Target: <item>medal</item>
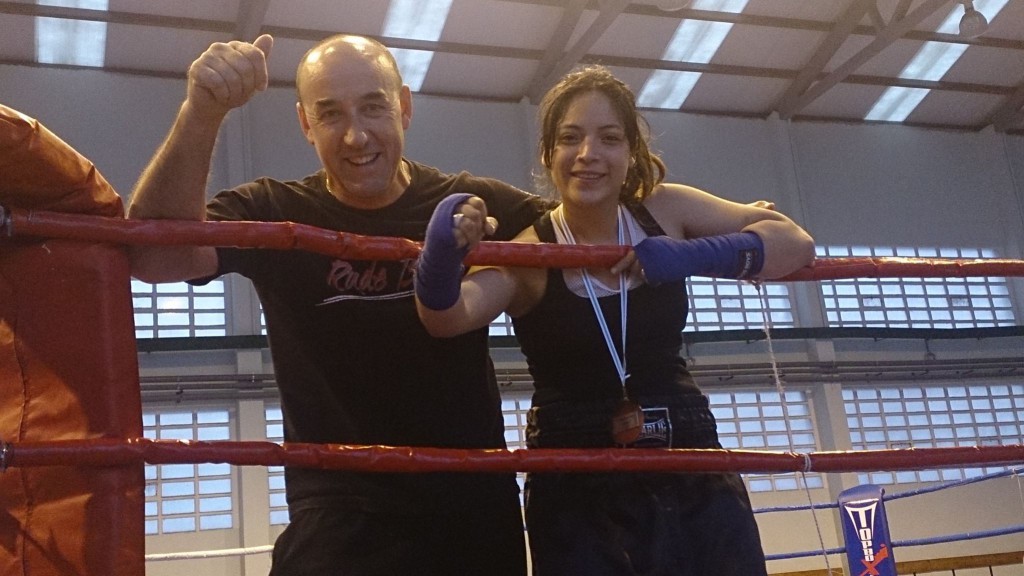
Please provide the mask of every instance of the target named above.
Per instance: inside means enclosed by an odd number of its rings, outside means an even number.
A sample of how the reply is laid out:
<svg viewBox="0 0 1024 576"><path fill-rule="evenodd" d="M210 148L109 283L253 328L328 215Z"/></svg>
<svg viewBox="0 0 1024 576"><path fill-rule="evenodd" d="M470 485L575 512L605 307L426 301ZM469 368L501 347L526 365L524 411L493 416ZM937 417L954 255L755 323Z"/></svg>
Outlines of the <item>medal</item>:
<svg viewBox="0 0 1024 576"><path fill-rule="evenodd" d="M643 413L641 407L635 402L624 397L618 404L612 416L612 436L616 444L623 445L630 444L636 441L640 436L643 426Z"/></svg>

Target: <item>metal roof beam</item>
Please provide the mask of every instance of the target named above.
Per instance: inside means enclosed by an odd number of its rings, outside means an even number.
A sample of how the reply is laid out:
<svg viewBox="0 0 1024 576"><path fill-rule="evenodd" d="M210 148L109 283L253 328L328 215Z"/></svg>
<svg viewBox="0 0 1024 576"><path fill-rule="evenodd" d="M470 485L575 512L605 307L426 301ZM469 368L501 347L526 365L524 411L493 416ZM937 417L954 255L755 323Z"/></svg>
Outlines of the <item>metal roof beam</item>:
<svg viewBox="0 0 1024 576"><path fill-rule="evenodd" d="M890 22L895 22L900 20L904 18L908 12L913 0L900 0L899 3L895 9L893 14L890 19Z"/></svg>
<svg viewBox="0 0 1024 576"><path fill-rule="evenodd" d="M7 14L99 22L110 24L119 24L149 26L186 30L198 30L214 32L231 32L234 24L230 22L202 19L127 12L39 5L10 2L0 2L0 14Z"/></svg>
<svg viewBox="0 0 1024 576"><path fill-rule="evenodd" d="M870 0L852 0L839 20L819 46L811 58L801 71L796 79L787 89L775 107L781 117L785 119L790 116L799 98L819 76L825 67L846 40L863 17L875 4Z"/></svg>
<svg viewBox="0 0 1024 576"><path fill-rule="evenodd" d="M1005 132L1024 122L1024 84L1020 84L1012 94L1008 96L995 112L991 115L989 120L996 130L1000 132Z"/></svg>
<svg viewBox="0 0 1024 576"><path fill-rule="evenodd" d="M948 4L953 0L926 0L903 19L890 24L868 45L839 66L823 79L812 85L790 104L778 111L783 118L790 117L797 113L830 89L841 82L858 68L881 52L943 6Z"/></svg>
<svg viewBox="0 0 1024 576"><path fill-rule="evenodd" d="M535 81L531 89L540 88L535 94L540 94L559 79L562 75L571 70L600 38L629 4L631 0L600 0L601 11L598 16L570 49L561 56L550 71L545 76L538 86ZM531 92L531 99L536 96Z"/></svg>
<svg viewBox="0 0 1024 576"><path fill-rule="evenodd" d="M561 19L558 24L530 83L526 93L531 101L536 101L546 89L544 81L549 72L555 68L559 55L563 54L572 34L578 24L588 0L574 0L563 8Z"/></svg>
<svg viewBox="0 0 1024 576"><path fill-rule="evenodd" d="M0 0L0 14L6 14L105 22L113 24L125 24L199 30L230 33L238 26L235 22L117 11L109 11L30 4ZM761 27L811 31L827 33L834 27L833 22L737 13L685 10L672 13L672 17ZM918 30L908 30L902 38L924 42L933 41L1024 51L1024 41L1010 38L996 38L985 35L974 38L965 38L956 34L948 34ZM300 40L319 40L338 31L273 26L279 36ZM652 6L642 5L630 5L623 13L646 15L667 16L663 12ZM545 5L559 5L560 0L505 0L522 4ZM876 36L875 26L859 25L853 31L853 35ZM897 7L896 14L889 21L897 21L901 10ZM909 0L901 0L900 7L909 4Z"/></svg>
<svg viewBox="0 0 1024 576"><path fill-rule="evenodd" d="M877 2L873 2L868 8L867 13L877 33L882 31L885 27L887 23L879 10L877 6Z"/></svg>

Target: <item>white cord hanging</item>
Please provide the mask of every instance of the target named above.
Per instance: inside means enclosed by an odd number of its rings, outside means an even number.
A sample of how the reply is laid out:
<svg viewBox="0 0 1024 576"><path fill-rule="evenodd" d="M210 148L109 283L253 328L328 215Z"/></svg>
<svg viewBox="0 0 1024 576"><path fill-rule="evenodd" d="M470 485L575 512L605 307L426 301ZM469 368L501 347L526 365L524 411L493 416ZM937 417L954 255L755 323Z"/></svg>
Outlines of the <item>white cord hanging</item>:
<svg viewBox="0 0 1024 576"><path fill-rule="evenodd" d="M766 299L762 284L755 282L751 282L758 294L769 358L776 390L779 395L790 452L795 452L795 445L786 398L784 386L780 374L771 336L771 323ZM814 508L812 496L807 481L806 474L812 470L811 461L808 455L804 454L805 467L800 472L800 478L810 506L810 510L819 540L819 544L825 564L827 574L832 574L827 550L824 541L821 525Z"/></svg>

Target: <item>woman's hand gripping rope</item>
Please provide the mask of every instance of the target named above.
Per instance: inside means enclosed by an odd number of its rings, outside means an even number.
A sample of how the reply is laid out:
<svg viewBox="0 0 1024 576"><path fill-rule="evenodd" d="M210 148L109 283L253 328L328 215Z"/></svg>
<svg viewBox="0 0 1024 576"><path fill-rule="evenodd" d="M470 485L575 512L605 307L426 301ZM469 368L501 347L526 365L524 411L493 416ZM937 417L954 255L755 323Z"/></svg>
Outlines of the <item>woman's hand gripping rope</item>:
<svg viewBox="0 0 1024 576"><path fill-rule="evenodd" d="M415 293L421 304L432 310L445 310L454 305L459 299L463 269L463 260L470 250L476 246L485 235L493 234L497 227L497 220L487 216L486 206L481 198L466 193L459 193L447 197L438 204L427 227L423 248L420 255L415 276Z"/></svg>

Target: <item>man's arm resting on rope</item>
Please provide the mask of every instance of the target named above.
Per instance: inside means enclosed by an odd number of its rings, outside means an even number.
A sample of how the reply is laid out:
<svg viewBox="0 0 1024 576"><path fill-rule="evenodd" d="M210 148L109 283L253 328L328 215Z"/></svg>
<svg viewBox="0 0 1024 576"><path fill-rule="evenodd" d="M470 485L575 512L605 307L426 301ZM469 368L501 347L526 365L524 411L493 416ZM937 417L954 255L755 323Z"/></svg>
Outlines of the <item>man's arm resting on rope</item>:
<svg viewBox="0 0 1024 576"><path fill-rule="evenodd" d="M183 106L168 137L141 176L133 191L128 213L129 219L180 220L205 221L205 193L206 181L219 122L212 127L193 119L187 101ZM215 274L217 267L216 248L210 247L133 245L129 251L133 276L147 282L181 281Z"/></svg>
<svg viewBox="0 0 1024 576"><path fill-rule="evenodd" d="M214 43L189 67L187 95L168 136L142 174L133 191L128 211L129 219L182 220L204 221L206 212L206 185L218 132L225 117L231 110L244 104L257 92L265 89L268 81L266 61L273 43L270 35L263 35L251 44L243 42ZM215 273L218 265L216 251L214 247L181 247L133 246L130 251L133 276L148 282L178 281L209 276Z"/></svg>

